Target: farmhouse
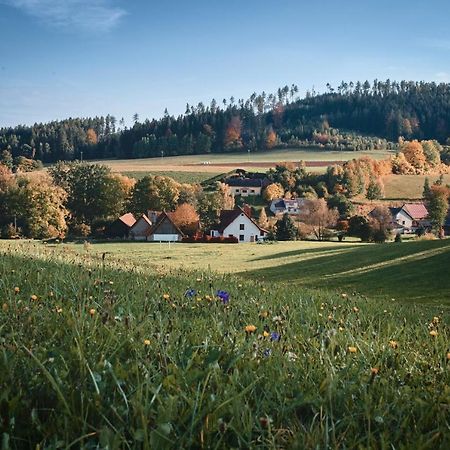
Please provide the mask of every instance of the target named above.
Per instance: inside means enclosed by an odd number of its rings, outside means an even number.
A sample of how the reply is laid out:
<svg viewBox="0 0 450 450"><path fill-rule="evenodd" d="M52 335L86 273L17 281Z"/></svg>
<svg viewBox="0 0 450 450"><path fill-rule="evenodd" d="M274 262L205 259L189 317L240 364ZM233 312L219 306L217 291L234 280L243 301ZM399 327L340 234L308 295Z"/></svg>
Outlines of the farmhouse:
<svg viewBox="0 0 450 450"><path fill-rule="evenodd" d="M305 209L307 209L307 199L301 198L292 199L278 198L280 199L275 199L271 202L270 209L272 213L276 215L279 214L283 214L287 213L291 215L296 215L301 212L305 212Z"/></svg>
<svg viewBox="0 0 450 450"><path fill-rule="evenodd" d="M270 184L270 181L266 178L231 177L233 178L228 178L225 182L229 187L233 195L239 195L243 197L254 196L259 196L262 194L262 190Z"/></svg>
<svg viewBox="0 0 450 450"><path fill-rule="evenodd" d="M267 230L262 229L249 215L246 211L239 207L233 210L224 210L221 212L219 225L214 229L209 232L212 237L236 237L241 242L256 242L265 238L267 234Z"/></svg>
<svg viewBox="0 0 450 450"><path fill-rule="evenodd" d="M177 225L173 221L170 215L170 213L162 212L159 216L153 227L148 231L146 239L149 241L166 242L174 242L181 241L184 235Z"/></svg>
<svg viewBox="0 0 450 450"><path fill-rule="evenodd" d="M117 219L108 226L105 231L105 235L112 238L128 238L130 230L135 223L136 223L136 219L132 213L126 213Z"/></svg>
<svg viewBox="0 0 450 450"><path fill-rule="evenodd" d="M389 208L392 218L392 225L395 231L403 233L414 233L419 227L430 228L430 223L427 219L428 215L428 211L423 203L407 203L400 207L393 207Z"/></svg>
<svg viewBox="0 0 450 450"><path fill-rule="evenodd" d="M134 224L129 231L129 235L130 239L140 241L147 240L147 237L152 227L152 223L148 217L144 213Z"/></svg>

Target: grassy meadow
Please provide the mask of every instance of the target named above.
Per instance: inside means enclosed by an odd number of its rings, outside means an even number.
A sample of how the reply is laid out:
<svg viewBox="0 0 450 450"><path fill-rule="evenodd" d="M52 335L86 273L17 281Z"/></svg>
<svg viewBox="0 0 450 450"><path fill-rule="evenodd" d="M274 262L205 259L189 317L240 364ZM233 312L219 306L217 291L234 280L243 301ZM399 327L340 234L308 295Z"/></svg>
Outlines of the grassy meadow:
<svg viewBox="0 0 450 450"><path fill-rule="evenodd" d="M417 241L379 245L354 242L316 242L312 241L282 242L271 244L242 244L238 245L222 244L171 244L165 243L113 242L83 245L79 244L64 244L66 251L81 256L87 256L99 259L104 253L106 258L119 264L132 264L153 272L162 268L207 271L218 273L232 273L246 279L265 280L272 283L285 283L292 286L324 289L332 291L354 291L374 299L394 299L408 303L429 303L450 305L450 278L445 270L450 264L450 240L438 241Z"/></svg>
<svg viewBox="0 0 450 450"><path fill-rule="evenodd" d="M0 241L1 356L0 361L0 431L3 448L266 448L355 448L442 449L450 447L449 320L441 306L376 300L348 292L306 288L299 284L243 279L233 274L210 272L207 261L217 265L213 247L198 269L177 264L141 264L128 250L125 258L104 246L47 245ZM263 245L233 246L219 249L237 264L236 252L250 260L283 256ZM355 248L375 250L375 246L319 247L308 250L342 255ZM158 244L148 245L147 261L154 259ZM438 249L432 241L422 252ZM285 247L285 251L302 252L306 249ZM103 258L97 252L110 252ZM185 255L194 250L186 246ZM413 244L399 244L406 249Z"/></svg>

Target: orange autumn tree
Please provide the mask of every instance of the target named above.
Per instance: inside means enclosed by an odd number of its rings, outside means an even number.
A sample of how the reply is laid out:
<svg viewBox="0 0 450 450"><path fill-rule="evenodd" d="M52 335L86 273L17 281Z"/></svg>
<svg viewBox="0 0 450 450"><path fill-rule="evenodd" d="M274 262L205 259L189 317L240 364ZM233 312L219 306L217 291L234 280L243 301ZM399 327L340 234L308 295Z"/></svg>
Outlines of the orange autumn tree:
<svg viewBox="0 0 450 450"><path fill-rule="evenodd" d="M171 212L171 218L184 234L191 236L197 231L199 222L199 216L193 206L187 203L185 203L178 206L172 214Z"/></svg>
<svg viewBox="0 0 450 450"><path fill-rule="evenodd" d="M275 132L272 128L270 128L267 134L266 139L266 148L269 149L273 148L276 145L277 141L277 136Z"/></svg>
<svg viewBox="0 0 450 450"><path fill-rule="evenodd" d="M243 145L241 137L241 132L242 124L241 120L239 116L234 116L228 125L225 135L225 139L224 144L226 148L231 149L235 149L242 148Z"/></svg>
<svg viewBox="0 0 450 450"><path fill-rule="evenodd" d="M94 129L90 128L89 128L86 133L86 137L88 144L92 145L96 145L98 141L98 138L96 133Z"/></svg>
<svg viewBox="0 0 450 450"><path fill-rule="evenodd" d="M402 146L401 150L405 157L406 161L416 169L419 173L425 169L427 161L422 145L416 140L407 142Z"/></svg>

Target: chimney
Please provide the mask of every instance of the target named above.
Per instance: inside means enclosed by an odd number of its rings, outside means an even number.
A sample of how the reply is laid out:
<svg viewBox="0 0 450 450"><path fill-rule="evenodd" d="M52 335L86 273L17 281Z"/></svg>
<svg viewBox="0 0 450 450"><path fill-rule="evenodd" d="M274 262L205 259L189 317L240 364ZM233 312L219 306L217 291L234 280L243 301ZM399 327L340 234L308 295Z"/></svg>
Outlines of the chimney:
<svg viewBox="0 0 450 450"><path fill-rule="evenodd" d="M243 211L244 209L245 214L249 216L250 217L252 217L252 209L250 205L246 204L245 203L242 207Z"/></svg>

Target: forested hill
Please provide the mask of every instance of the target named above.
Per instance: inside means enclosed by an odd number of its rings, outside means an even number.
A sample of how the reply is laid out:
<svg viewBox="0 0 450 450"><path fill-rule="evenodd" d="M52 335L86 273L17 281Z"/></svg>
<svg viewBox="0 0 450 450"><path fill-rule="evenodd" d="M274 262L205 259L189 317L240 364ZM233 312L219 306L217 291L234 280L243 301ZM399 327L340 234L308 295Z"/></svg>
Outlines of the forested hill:
<svg viewBox="0 0 450 450"><path fill-rule="evenodd" d="M24 156L48 162L83 158L126 158L199 153L257 150L276 147L314 145L332 149L350 149L357 150L388 147L401 136L407 139L436 139L444 144L450 135L450 84L440 84L420 82L381 82L376 80L372 82L342 83L336 89L327 84L327 93L318 95L314 92L308 92L302 100L297 97L298 89L296 85L282 87L274 94L252 94L248 100L230 98L219 102L213 99L209 105L199 103L196 107L187 105L185 114L175 117L166 112L162 118L142 121L135 115L132 128L125 127L123 119L119 121L113 116L56 121L51 123L0 129L0 149L3 153L3 158L13 156ZM362 137L354 134L372 135L378 138ZM338 129L353 131L344 133Z"/></svg>

